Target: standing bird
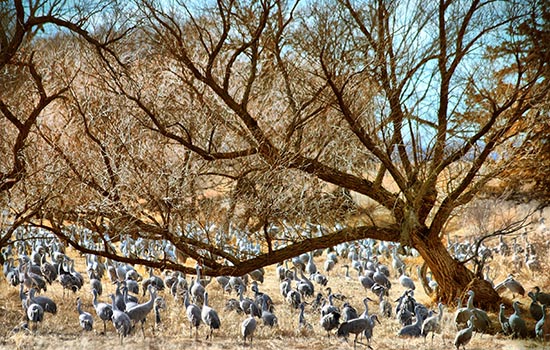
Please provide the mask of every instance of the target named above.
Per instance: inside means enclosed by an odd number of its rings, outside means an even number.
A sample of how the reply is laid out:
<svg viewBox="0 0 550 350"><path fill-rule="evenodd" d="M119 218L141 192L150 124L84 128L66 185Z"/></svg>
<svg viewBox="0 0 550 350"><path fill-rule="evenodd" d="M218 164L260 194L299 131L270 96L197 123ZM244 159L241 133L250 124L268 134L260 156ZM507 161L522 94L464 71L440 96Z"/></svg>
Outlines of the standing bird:
<svg viewBox="0 0 550 350"><path fill-rule="evenodd" d="M468 327L459 331L456 336L454 342L454 344L457 350L462 346L465 350L465 346L469 343L471 339L473 334L474 322L473 323L475 316L471 315L469 320L467 321Z"/></svg>
<svg viewBox="0 0 550 350"><path fill-rule="evenodd" d="M208 293L205 291L204 296L203 305L201 313L201 318L205 325L209 327L211 332L207 335L206 339L211 339L214 329L219 329L221 325L221 322L217 313L214 309L208 306Z"/></svg>
<svg viewBox="0 0 550 350"><path fill-rule="evenodd" d="M443 305L442 302L438 303L439 315L434 315L425 319L422 324L421 331L422 337L426 338L429 333L432 332L432 344L436 332L437 333L441 333L441 322L443 314Z"/></svg>
<svg viewBox="0 0 550 350"><path fill-rule="evenodd" d="M330 331L338 327L339 325L340 313L336 311L327 314L321 317L320 322L320 326L327 331L327 337L330 337Z"/></svg>
<svg viewBox="0 0 550 350"><path fill-rule="evenodd" d="M512 338L525 338L527 335L527 330L525 322L520 315L521 311L519 307L520 301L514 301L513 304L514 312L509 318L509 322L512 333Z"/></svg>
<svg viewBox="0 0 550 350"><path fill-rule="evenodd" d="M186 309L186 313L188 320L190 323L190 338L192 334L192 329L194 326L196 330L195 335L196 340L198 336L198 329L200 325L201 321L201 309L196 305L189 302L189 293L185 290L184 299L184 304Z"/></svg>
<svg viewBox="0 0 550 350"><path fill-rule="evenodd" d="M403 326L398 333L398 336L405 337L420 337L422 334L422 324L423 320L420 307L417 305L415 308L416 319L414 324Z"/></svg>
<svg viewBox="0 0 550 350"><path fill-rule="evenodd" d="M539 321L543 316L541 305L537 302L536 297L533 292L529 291L527 295L531 298L532 301L529 308L530 313L534 320Z"/></svg>
<svg viewBox="0 0 550 350"><path fill-rule="evenodd" d="M517 281L514 279L512 274L509 274L507 278L503 281L497 284L494 288L497 293L501 293L507 289L511 292L512 292L512 298L515 298L515 295L518 294L524 296L525 294L525 290L523 286Z"/></svg>
<svg viewBox="0 0 550 350"><path fill-rule="evenodd" d="M144 324L146 320L147 315L153 310L156 297L156 289L153 284L149 284L147 288L150 295L150 299L146 302L132 307L126 310L126 313L130 319L134 322L134 325L139 322L141 323L142 333L145 338L144 328Z"/></svg>
<svg viewBox="0 0 550 350"><path fill-rule="evenodd" d="M312 326L306 321L304 313L305 306L303 302L299 305L300 310L299 317L299 328L302 329L312 330Z"/></svg>
<svg viewBox="0 0 550 350"><path fill-rule="evenodd" d="M27 312L27 317L29 321L30 322L34 323L34 327L33 331L36 331L38 327L38 323L42 322L44 317L44 312L43 308L39 305L35 303L30 303L27 307L26 314ZM26 299L26 300L28 304L30 299Z"/></svg>
<svg viewBox="0 0 550 350"><path fill-rule="evenodd" d="M498 319L499 317L499 322L503 331L504 335L509 335L513 332L512 331L510 327L509 320L505 315L504 311L505 309L505 305L501 303L500 306L499 314Z"/></svg>
<svg viewBox="0 0 550 350"><path fill-rule="evenodd" d="M337 331L337 337L343 337L347 340L350 333L355 335L354 342L354 349L356 348L357 338L359 334L363 332L369 327L371 320L368 318L355 318L341 323Z"/></svg>
<svg viewBox="0 0 550 350"><path fill-rule="evenodd" d="M112 306L109 304L103 303L98 302L97 299L98 291L94 289L92 289L93 299L93 305L96 313L98 317L102 320L104 325L104 329L103 334L106 334L106 322L110 320L111 320L113 313Z"/></svg>
<svg viewBox="0 0 550 350"><path fill-rule="evenodd" d="M129 317L126 313L122 311L117 308L114 295L110 294L112 302L112 310L113 314L111 319L114 327L119 335L121 346L122 344L124 336L125 338L130 333L131 327L131 321Z"/></svg>
<svg viewBox="0 0 550 350"><path fill-rule="evenodd" d="M91 331L93 328L93 319L91 314L82 310L81 307L81 300L79 296L76 300L77 310L79 314L79 323L81 327L84 331Z"/></svg>
<svg viewBox="0 0 550 350"><path fill-rule="evenodd" d="M251 308L250 311L250 316L243 321L241 325L241 333L243 337L243 342L246 343L246 339L249 338L251 344L253 339L253 335L256 329L257 323L255 318L254 317L254 312Z"/></svg>
<svg viewBox="0 0 550 350"><path fill-rule="evenodd" d="M190 290L191 296L193 297L193 301L198 304L199 304L204 301L205 288L202 286L200 276L201 278L200 271L201 268L197 263L196 268L196 278L193 283Z"/></svg>
<svg viewBox="0 0 550 350"><path fill-rule="evenodd" d="M542 305L541 307L542 311L542 318L536 323L535 328L535 333L537 338L545 342L550 336L550 324L546 322L546 305Z"/></svg>
<svg viewBox="0 0 550 350"><path fill-rule="evenodd" d="M35 303L39 305L43 308L44 312L48 312L54 314L58 313L57 312L57 306L55 302L51 299L49 297L43 296L35 296L36 290L37 289L31 288L29 291L29 299L31 303Z"/></svg>

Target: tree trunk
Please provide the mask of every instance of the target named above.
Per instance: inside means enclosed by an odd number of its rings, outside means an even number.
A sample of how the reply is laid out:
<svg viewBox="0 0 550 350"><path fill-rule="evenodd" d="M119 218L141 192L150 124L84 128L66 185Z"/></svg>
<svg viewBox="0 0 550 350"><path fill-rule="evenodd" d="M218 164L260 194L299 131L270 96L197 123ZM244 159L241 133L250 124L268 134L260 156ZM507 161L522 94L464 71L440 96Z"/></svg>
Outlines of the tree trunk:
<svg viewBox="0 0 550 350"><path fill-rule="evenodd" d="M440 239L432 239L419 238L418 235L414 241L415 247L422 256L438 284L437 295L437 299L448 305L455 304L458 297L463 299L468 290L472 289L475 293L475 297L474 301L478 307L488 310L497 310L501 301L500 297L492 287L489 282L476 278L475 274L457 260L452 257Z"/></svg>

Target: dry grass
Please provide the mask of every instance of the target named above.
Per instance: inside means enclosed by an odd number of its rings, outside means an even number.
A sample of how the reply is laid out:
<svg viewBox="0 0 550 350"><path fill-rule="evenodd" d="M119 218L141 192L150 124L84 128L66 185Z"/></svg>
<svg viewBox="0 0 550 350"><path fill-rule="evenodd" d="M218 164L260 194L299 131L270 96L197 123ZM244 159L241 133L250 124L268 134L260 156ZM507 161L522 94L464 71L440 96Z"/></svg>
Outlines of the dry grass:
<svg viewBox="0 0 550 350"><path fill-rule="evenodd" d="M12 329L20 323L23 317L17 289L7 285L4 278L0 279L0 332L0 349L61 349L91 348L95 350L106 349L232 349L236 348L281 349L353 349L352 337L349 344L333 336L327 340L326 333L319 325L319 315L311 312L306 306L306 319L313 327L313 331L302 331L298 329L298 313L285 303L279 293L279 285L275 275L275 266L268 266L266 282L259 289L269 294L275 302L279 325L273 329L259 327L255 336L253 345L243 345L240 335L240 325L245 316L222 310L229 295L223 293L215 281L208 286L211 306L218 310L222 323L222 329L215 333L213 340L205 341L206 330L202 324L199 333L199 340L191 339L185 313L181 306L174 301L167 291L160 292L166 299L168 308L162 313L163 327L152 332L153 315L146 324L146 338L139 331L125 339L121 347L112 325L108 324L107 335L99 335L103 325L96 317L91 302L91 295L88 283L79 293L62 298L62 287L56 282L44 293L58 302L58 315L46 314L45 319L36 334L13 333ZM452 344L456 331L451 321L454 310L449 308L446 315L446 322L442 336L437 334L432 344L431 339L400 339L395 336L400 327L395 319L381 319L382 324L376 326L372 343L373 349L428 349L441 350L455 348ZM530 349L543 348L543 344L533 340L518 341L509 339L498 334L494 336L476 334L466 349ZM351 303L361 312L361 299L368 294L360 287L353 270L351 280L345 280L341 261L329 277L329 286L336 292L347 295ZM545 270L533 277L525 268L515 271L516 279L522 282L527 291L537 284L548 292L550 284L550 266L544 263ZM84 334L80 331L75 303L76 296L83 298L83 308L94 315L94 331ZM499 257L492 263L495 282L502 281L510 271L510 263ZM415 296L417 300L434 308L434 303L424 292L418 284ZM403 291L396 278L392 276L393 287L390 292L391 299L396 299ZM533 239L544 255L546 260L546 237L537 235ZM115 291L104 279L104 293L100 300L107 301L107 294ZM77 257L77 270L84 272L84 258ZM369 304L371 313L378 312L378 304L373 302ZM519 297L526 309L531 301L526 297ZM318 268L322 266L323 257L316 260ZM496 315L492 315L494 327L498 327ZM409 264L418 263L418 259L409 259ZM511 298L510 293L504 292L503 297ZM362 350L366 345L358 345ZM383 260L387 264L391 263L387 260ZM532 321L527 322L533 327ZM527 311L523 316L528 317Z"/></svg>

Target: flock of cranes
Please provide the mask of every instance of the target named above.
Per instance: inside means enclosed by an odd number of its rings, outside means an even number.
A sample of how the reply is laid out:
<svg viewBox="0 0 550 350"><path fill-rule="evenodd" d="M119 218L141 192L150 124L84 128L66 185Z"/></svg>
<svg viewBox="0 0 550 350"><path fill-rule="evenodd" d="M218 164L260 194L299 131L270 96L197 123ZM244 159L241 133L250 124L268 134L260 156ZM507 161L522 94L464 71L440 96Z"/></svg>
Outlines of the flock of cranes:
<svg viewBox="0 0 550 350"><path fill-rule="evenodd" d="M389 322L396 328L395 337L426 338L430 336L433 344L435 335L451 331L456 349L465 347L476 333L494 333L495 329L512 338L525 338L531 335L545 341L550 338L550 322L547 322L546 309L550 302L550 296L537 287L527 293L521 283L512 274L493 286L497 293L511 293L513 314L503 303L495 321L483 310L474 306L474 292L469 290L465 307L459 305L453 314L441 302L434 308L423 304L415 298L417 279L406 272L414 270L406 262L406 257L398 252L398 246L387 242L367 240L343 244L324 251L309 252L279 264L271 275L262 268L243 276L223 276L212 278L202 276L200 266L196 264L196 275L190 277L178 272L165 271L159 276L151 269L147 269L148 276L141 276L134 266L103 259L93 255L86 255L86 271L81 273L75 269L75 260L68 255L60 241L43 234L28 246L22 244L9 246L3 249L5 283L18 288L24 322L13 331L38 332L40 323L58 312L57 303L75 303L74 319L85 333L100 328L103 336L114 330L122 344L125 338L140 332L146 337L145 324L154 322L156 328L162 323L161 312L169 308L181 308L186 319L188 334L198 340L200 329L205 328L205 339L212 339L223 326L222 320L227 317L237 317L242 320L238 333L243 342L253 342L258 327L277 327L280 321L277 312L285 307L295 320L297 328L306 333L318 331L328 336L347 340L353 334L353 348L362 343L371 348L375 327ZM513 239L511 248L503 238L495 248L481 247L480 255L499 254L506 258L524 253L525 268L534 271L534 264L526 265L538 253L524 237L525 245L521 250L517 239ZM335 276L358 287L363 292L362 304L354 305L353 296L335 292L336 286L330 283ZM449 249L457 255L466 254L471 250L465 242L449 241ZM279 282L279 293L270 296L262 287L266 279ZM57 283L62 287L63 295L57 302L48 296L50 286ZM147 251L171 251L170 244L147 242ZM223 307L210 305L208 296L214 292L226 300ZM526 296L531 301L528 314L523 315L520 306ZM145 249L125 244L123 249L135 253ZM409 257L417 257L416 251L404 250ZM535 324L531 330L525 318L532 318ZM91 297L91 304L87 305L84 296ZM114 288L113 292L105 296L105 290ZM437 288L436 281L430 281L432 288ZM215 280L218 288L209 284ZM319 321L308 321L316 317Z"/></svg>

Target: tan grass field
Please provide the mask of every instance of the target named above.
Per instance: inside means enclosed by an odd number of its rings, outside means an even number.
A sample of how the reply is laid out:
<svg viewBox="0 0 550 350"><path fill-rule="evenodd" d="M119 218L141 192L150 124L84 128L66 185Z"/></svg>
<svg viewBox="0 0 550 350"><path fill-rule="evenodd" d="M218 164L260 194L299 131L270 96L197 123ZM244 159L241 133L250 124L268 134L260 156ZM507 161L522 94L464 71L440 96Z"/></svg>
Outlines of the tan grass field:
<svg viewBox="0 0 550 350"><path fill-rule="evenodd" d="M111 323L107 327L107 335L100 335L103 325L95 315L92 305L90 288L87 283L80 292L62 297L62 288L58 282L53 283L45 294L58 302L58 315L46 314L44 320L36 334L13 333L12 329L22 321L23 315L17 289L7 284L3 277L0 281L0 349L213 349L242 349L246 348L269 349L353 349L353 335L348 343L333 336L327 339L326 332L319 326L319 314L312 313L306 305L306 319L313 327L312 331L298 330L298 312L285 303L280 294L274 265L266 268L266 281L260 285L260 290L269 294L274 299L279 325L272 329L259 326L256 332L253 344L243 345L239 327L245 316L223 310L228 294L224 294L215 280L208 287L211 306L218 311L222 324L221 331L215 332L213 340L205 341L206 329L203 324L199 330L199 340L191 339L184 310L166 290L160 293L166 299L167 308L161 315L163 324L160 329L153 330L154 316L150 316L146 324L146 334L145 339L139 330L125 339L122 347ZM456 332L452 321L454 309L446 309L444 333L436 336L433 342L429 339L400 339L395 336L401 327L395 319L381 318L382 324L375 327L371 345L373 349L454 349L453 342ZM363 309L361 301L368 294L373 300L375 295L364 290L356 279L357 273L350 271L352 279L345 280L342 260L329 277L329 286L336 292L345 294L360 313ZM544 348L544 344L533 340L516 341L498 335L483 335L475 334L467 349L531 349ZM83 299L83 308L94 316L94 331L87 333L81 333L75 303L77 295ZM531 278L527 271L521 271L515 278L524 283L526 290L536 285ZM436 306L417 283L416 299L432 307ZM403 290L396 278L392 276L393 287L390 291L390 299L395 300ZM106 302L108 293L114 292L114 286L103 279L104 293L99 299ZM543 289L547 288L548 274L544 273L535 280ZM84 258L77 258L77 270L84 274ZM370 313L378 313L378 303L370 302ZM503 279L506 274L498 271L495 281ZM316 259L317 266L321 268L324 256ZM520 298L526 308L529 303L528 297ZM492 315L494 327L498 327L496 315ZM368 348L363 344L357 344L359 349ZM315 285L317 291L323 291L319 286ZM495 261L494 266L505 262ZM505 292L503 297L512 297ZM335 301L340 306L342 302ZM247 295L252 296L250 290Z"/></svg>

